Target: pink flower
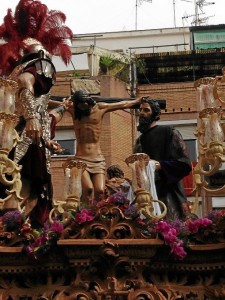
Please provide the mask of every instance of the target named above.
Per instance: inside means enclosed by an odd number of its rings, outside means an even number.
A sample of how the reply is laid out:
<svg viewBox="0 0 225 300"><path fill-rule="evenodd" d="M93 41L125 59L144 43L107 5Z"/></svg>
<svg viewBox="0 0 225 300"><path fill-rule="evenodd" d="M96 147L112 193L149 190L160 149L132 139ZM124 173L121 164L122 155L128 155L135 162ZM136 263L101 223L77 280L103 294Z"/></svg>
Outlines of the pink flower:
<svg viewBox="0 0 225 300"><path fill-rule="evenodd" d="M200 218L202 219L198 219L193 221L192 220L188 221L187 226L188 224L188 229L189 229L191 233L197 233L200 228L205 228L211 225L212 224L212 220L211 220L207 218Z"/></svg>
<svg viewBox="0 0 225 300"><path fill-rule="evenodd" d="M160 233L164 235L164 233L166 234L171 227L171 225L166 221L161 221L157 223L156 224L156 230Z"/></svg>
<svg viewBox="0 0 225 300"><path fill-rule="evenodd" d="M75 222L79 224L83 224L83 223L92 221L94 219L94 215L93 217L91 210L86 209L82 209L81 212L76 214L75 218Z"/></svg>
<svg viewBox="0 0 225 300"><path fill-rule="evenodd" d="M32 243L34 244L32 244L34 248L38 248L44 244L49 240L49 236L46 234L44 234L40 236Z"/></svg>
<svg viewBox="0 0 225 300"><path fill-rule="evenodd" d="M173 253L180 259L184 259L187 254L184 249L183 245L183 241L180 240L176 242L169 246L171 246L171 253Z"/></svg>
<svg viewBox="0 0 225 300"><path fill-rule="evenodd" d="M188 225L188 229L189 229L191 233L197 233L198 231L199 226L197 222L193 221L189 221L187 225Z"/></svg>
<svg viewBox="0 0 225 300"><path fill-rule="evenodd" d="M212 224L212 220L211 220L207 218L203 218L196 221L200 221L199 222L200 227L205 228Z"/></svg>
<svg viewBox="0 0 225 300"><path fill-rule="evenodd" d="M170 228L168 232L163 234L166 245L167 244L175 243L177 239L177 230L173 228Z"/></svg>
<svg viewBox="0 0 225 300"><path fill-rule="evenodd" d="M49 229L51 231L53 231L59 234L62 233L63 229L63 225L62 224L55 221L51 224L51 225Z"/></svg>

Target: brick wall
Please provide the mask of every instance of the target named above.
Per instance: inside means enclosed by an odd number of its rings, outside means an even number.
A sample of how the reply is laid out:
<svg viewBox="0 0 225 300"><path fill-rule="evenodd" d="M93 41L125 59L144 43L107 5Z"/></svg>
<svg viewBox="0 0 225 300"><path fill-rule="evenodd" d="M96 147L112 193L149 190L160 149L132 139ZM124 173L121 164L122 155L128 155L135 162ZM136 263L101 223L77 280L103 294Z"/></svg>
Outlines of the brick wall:
<svg viewBox="0 0 225 300"><path fill-rule="evenodd" d="M196 112L196 93L193 82L188 82L184 83L168 83L164 84L144 85L138 87L138 94L145 96L150 96L151 98L162 99L166 100L167 108L166 106L166 111L162 111L162 113L183 112Z"/></svg>
<svg viewBox="0 0 225 300"><path fill-rule="evenodd" d="M102 128L101 145L102 151L106 158L106 162L107 166L114 164L119 164L123 168L125 173L129 175L129 170L125 163L125 159L132 151L132 116L129 109L127 110L118 110L114 112L108 113L104 116L104 120ZM100 76L101 87L100 89L102 97L129 98L128 87L126 83L122 82L118 79L107 75L102 75L104 76Z"/></svg>

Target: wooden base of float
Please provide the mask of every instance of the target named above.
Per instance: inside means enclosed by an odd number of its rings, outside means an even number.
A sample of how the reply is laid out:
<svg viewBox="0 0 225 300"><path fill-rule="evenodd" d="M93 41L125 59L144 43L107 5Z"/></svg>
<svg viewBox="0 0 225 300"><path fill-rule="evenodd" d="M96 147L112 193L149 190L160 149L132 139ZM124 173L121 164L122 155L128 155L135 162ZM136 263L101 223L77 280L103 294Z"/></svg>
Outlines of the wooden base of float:
<svg viewBox="0 0 225 300"><path fill-rule="evenodd" d="M186 258L180 261L170 255L170 251L161 239L127 239L123 240L111 239L104 240L92 239L73 239L69 240L59 240L57 246L48 253L37 260L31 259L22 251L22 247L0 247L0 293L1 299L13 300L26 299L32 300L43 299L55 300L72 299L80 299L95 300L104 299L131 300L154 299L158 300L173 299L225 299L225 243L197 245L190 245Z"/></svg>
<svg viewBox="0 0 225 300"><path fill-rule="evenodd" d="M173 300L177 299L190 300L204 300L225 299L225 243L222 239L218 242L191 244L186 248L187 254L181 261L171 253L171 248L164 244L164 240L146 230L142 223L135 222L132 218L126 216L121 209L112 205L97 209L96 215L91 221L80 224L68 222L54 247L49 249L36 259L29 257L28 253L24 251L22 236L6 232L1 232L0 261L0 299L5 300L133 300Z"/></svg>

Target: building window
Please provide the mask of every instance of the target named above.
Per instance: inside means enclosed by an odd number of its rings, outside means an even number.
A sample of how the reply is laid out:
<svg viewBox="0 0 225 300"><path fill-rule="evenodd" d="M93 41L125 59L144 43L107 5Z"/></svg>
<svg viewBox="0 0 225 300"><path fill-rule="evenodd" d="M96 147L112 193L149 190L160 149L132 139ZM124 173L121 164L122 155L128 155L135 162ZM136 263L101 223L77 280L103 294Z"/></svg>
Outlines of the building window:
<svg viewBox="0 0 225 300"><path fill-rule="evenodd" d="M76 141L75 139L58 139L57 142L61 145L62 149L65 149L63 153L61 154L53 154L53 156L60 156L75 155Z"/></svg>
<svg viewBox="0 0 225 300"><path fill-rule="evenodd" d="M189 156L192 162L196 162L197 160L198 155L197 150L197 140L195 139L185 139L184 141L188 150L189 154Z"/></svg>

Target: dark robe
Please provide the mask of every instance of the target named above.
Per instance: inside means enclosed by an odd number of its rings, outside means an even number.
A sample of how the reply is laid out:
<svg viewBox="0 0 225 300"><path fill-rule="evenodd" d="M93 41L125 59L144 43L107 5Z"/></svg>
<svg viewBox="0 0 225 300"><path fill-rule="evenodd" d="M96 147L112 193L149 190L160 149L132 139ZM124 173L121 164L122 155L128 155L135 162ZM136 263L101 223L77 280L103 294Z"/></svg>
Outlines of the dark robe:
<svg viewBox="0 0 225 300"><path fill-rule="evenodd" d="M184 218L184 215L182 207L182 203L187 201L183 185L181 179L191 173L192 167L188 152L181 134L177 130L170 126L157 125L154 127L150 128L138 138L136 144L134 153L140 152L148 154L150 158L160 162L161 168L160 170L156 170L155 176L156 192L157 190L158 199L162 201L166 204L168 210L167 217L169 219L180 219Z"/></svg>

